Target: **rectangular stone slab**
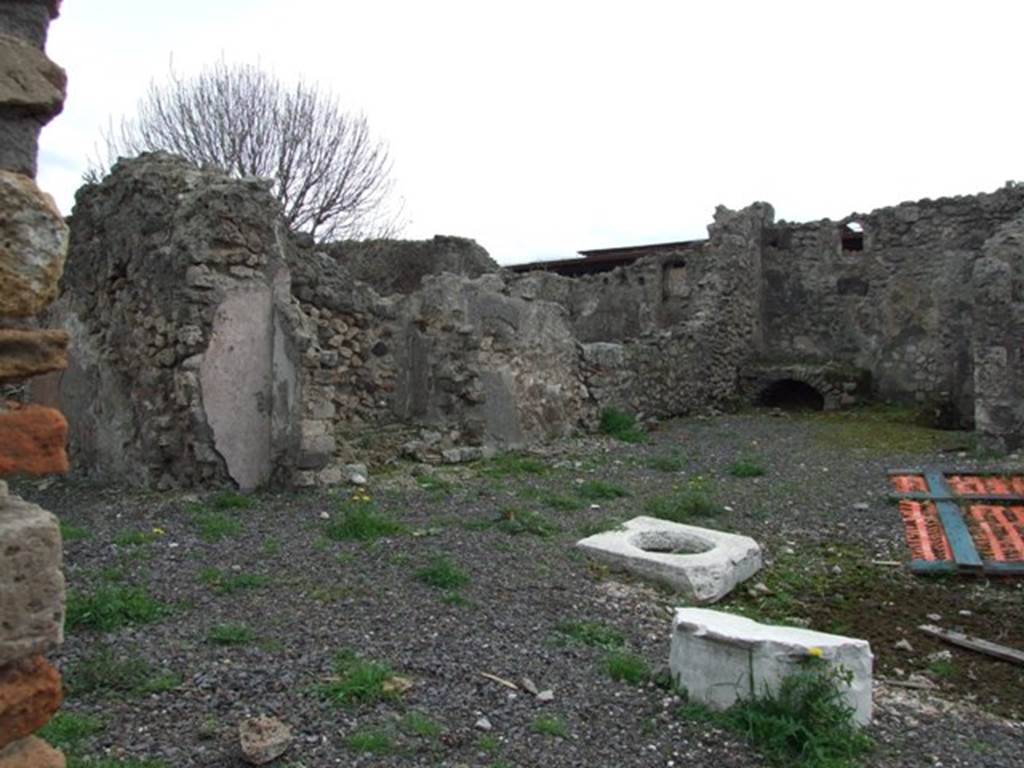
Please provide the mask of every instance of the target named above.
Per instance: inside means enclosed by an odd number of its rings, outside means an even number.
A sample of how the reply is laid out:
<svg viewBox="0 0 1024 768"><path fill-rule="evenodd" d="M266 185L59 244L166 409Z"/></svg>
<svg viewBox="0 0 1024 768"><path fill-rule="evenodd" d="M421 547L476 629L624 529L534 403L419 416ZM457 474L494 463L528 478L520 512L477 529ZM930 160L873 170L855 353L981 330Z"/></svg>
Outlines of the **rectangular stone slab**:
<svg viewBox="0 0 1024 768"><path fill-rule="evenodd" d="M0 403L0 476L18 474L36 475L61 474L68 472L68 461L66 447L68 425L62 414L55 409L32 405L25 406L8 401Z"/></svg>
<svg viewBox="0 0 1024 768"><path fill-rule="evenodd" d="M870 723L872 711L872 653L867 641L798 628L762 624L741 616L707 609L681 608L676 611L673 623L669 667L676 683L685 689L690 699L718 710L726 709L741 699L777 694L784 678L800 669L812 658L818 658L831 667L844 669L852 675L851 682L842 691L844 701L852 709L854 721L862 725Z"/></svg>
<svg viewBox="0 0 1024 768"><path fill-rule="evenodd" d="M66 368L68 363L67 352L69 337L68 332L61 330L24 330L0 329L0 382L32 377Z"/></svg>
<svg viewBox="0 0 1024 768"><path fill-rule="evenodd" d="M61 566L61 539L57 519L48 511L14 496L0 497L0 622L0 666L27 656L51 650L63 641L65 586Z"/></svg>

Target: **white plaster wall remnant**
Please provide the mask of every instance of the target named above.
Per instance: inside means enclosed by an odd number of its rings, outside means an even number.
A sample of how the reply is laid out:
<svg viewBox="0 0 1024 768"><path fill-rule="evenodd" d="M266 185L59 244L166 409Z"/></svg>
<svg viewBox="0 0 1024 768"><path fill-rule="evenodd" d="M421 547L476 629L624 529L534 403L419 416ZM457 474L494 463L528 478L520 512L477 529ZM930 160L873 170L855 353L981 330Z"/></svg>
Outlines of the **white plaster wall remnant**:
<svg viewBox="0 0 1024 768"><path fill-rule="evenodd" d="M217 308L209 343L200 365L202 399L207 421L214 433L214 445L225 461L229 475L243 491L252 490L269 480L273 468L271 450L273 330L273 305L271 288L265 284L256 283L229 293Z"/></svg>
<svg viewBox="0 0 1024 768"><path fill-rule="evenodd" d="M670 586L697 603L711 603L721 599L740 583L754 575L762 566L759 544L749 537L643 516L639 516L624 523L621 527L585 538L575 545L592 557L635 574Z"/></svg>
<svg viewBox="0 0 1024 768"><path fill-rule="evenodd" d="M675 613L671 636L670 667L673 680L686 691L689 699L721 711L740 700L777 694L784 678L801 669L812 658L819 659L831 667L849 674L849 682L840 689L844 703L851 708L854 721L862 726L870 723L872 714L872 672L873 658L868 641L804 629L762 624L741 616L703 608L680 608Z"/></svg>

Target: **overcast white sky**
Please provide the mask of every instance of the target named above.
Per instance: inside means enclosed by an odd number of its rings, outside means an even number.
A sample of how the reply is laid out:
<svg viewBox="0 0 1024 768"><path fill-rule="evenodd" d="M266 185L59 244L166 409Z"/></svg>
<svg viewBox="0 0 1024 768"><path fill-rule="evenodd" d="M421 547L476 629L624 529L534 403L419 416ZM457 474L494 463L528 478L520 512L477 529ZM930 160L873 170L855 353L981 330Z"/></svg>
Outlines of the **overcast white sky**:
<svg viewBox="0 0 1024 768"><path fill-rule="evenodd" d="M758 199L773 203L778 219L834 218L911 199L994 190L1010 179L1024 179L1024 62L1021 58L1024 4L1018 0L765 1L489 2L350 0L67 0L51 29L48 52L70 75L65 112L43 131L39 182L68 213L88 158L110 117L130 113L152 77L164 78L172 57L176 70L190 72L222 56L230 62L258 62L285 79L301 76L333 88L347 108L367 114L372 129L390 145L398 191L405 199L409 238L451 233L475 238L501 263L572 256L576 250L703 237L716 203L738 208Z"/></svg>

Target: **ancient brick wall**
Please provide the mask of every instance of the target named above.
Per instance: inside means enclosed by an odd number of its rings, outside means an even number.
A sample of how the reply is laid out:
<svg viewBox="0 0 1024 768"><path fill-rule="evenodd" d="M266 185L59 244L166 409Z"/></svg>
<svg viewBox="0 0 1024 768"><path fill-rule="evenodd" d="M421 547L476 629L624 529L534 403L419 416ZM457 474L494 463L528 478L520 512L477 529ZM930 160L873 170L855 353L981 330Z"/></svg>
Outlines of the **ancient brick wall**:
<svg viewBox="0 0 1024 768"><path fill-rule="evenodd" d="M68 335L60 330L39 329L34 317L55 297L67 246L67 229L52 200L34 184L38 135L43 126L62 110L66 77L61 69L46 57L44 49L48 22L57 15L59 3L26 0L0 4L0 386L64 368ZM3 476L60 474L68 470L65 444L67 425L61 413L50 408L0 400L0 766L31 766L35 768L64 768L64 756L31 734L47 723L62 701L60 674L44 658L63 640L64 580L61 570L62 547L58 523L51 513L10 493Z"/></svg>
<svg viewBox="0 0 1024 768"><path fill-rule="evenodd" d="M834 222L828 220L806 224L778 224L767 233L763 262L763 359L773 363L838 363L871 372L875 394L888 398L952 404L967 424L973 419L972 319L975 307L971 291L972 263L980 256L983 245L1000 227L1024 211L1024 189L1010 186L990 194L913 202ZM861 232L846 229L851 221Z"/></svg>

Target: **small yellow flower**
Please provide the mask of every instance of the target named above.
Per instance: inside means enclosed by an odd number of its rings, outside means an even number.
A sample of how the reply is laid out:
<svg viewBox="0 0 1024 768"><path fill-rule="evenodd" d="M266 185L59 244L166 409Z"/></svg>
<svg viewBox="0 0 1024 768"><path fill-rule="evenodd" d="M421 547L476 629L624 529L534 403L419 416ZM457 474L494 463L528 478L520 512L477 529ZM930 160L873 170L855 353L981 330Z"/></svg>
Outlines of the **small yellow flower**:
<svg viewBox="0 0 1024 768"><path fill-rule="evenodd" d="M159 527L155 527L151 530L153 534L159 536L165 535L165 531L161 528Z"/></svg>
<svg viewBox="0 0 1024 768"><path fill-rule="evenodd" d="M819 647L813 646L808 648L808 654L813 657L817 658L821 658L823 655L823 650Z"/></svg>

